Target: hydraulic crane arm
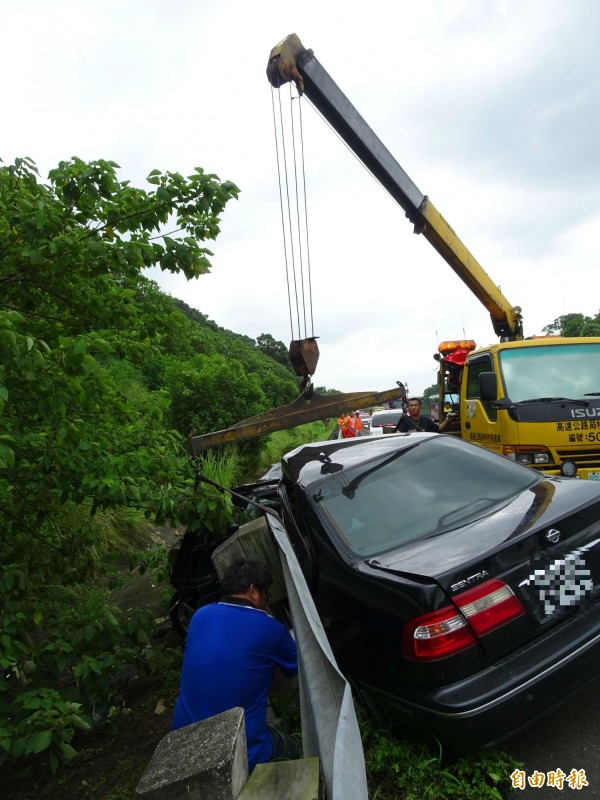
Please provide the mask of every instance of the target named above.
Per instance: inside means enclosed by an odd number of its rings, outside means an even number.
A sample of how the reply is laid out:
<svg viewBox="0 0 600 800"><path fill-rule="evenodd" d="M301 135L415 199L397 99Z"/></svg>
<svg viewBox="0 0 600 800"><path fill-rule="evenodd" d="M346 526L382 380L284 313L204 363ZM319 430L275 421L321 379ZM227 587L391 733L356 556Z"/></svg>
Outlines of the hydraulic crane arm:
<svg viewBox="0 0 600 800"><path fill-rule="evenodd" d="M198 456L202 451L213 447L231 443L290 428L303 424L328 418L336 418L341 414L356 408L362 408L394 401L407 399L405 385L397 380L397 388L379 392L360 392L326 395L319 395L310 388L305 391L290 404L242 421L225 430L189 437L189 446L193 455Z"/></svg>
<svg viewBox="0 0 600 800"><path fill-rule="evenodd" d="M423 235L465 283L489 312L495 332L502 340L519 340L523 338L521 308L511 305L444 218L421 192L317 60L311 50L307 50L293 33L277 45L271 52L267 69L267 75L271 84L278 89L284 82L294 81L300 94L304 93L362 162L405 211L407 216L414 225L415 232Z"/></svg>

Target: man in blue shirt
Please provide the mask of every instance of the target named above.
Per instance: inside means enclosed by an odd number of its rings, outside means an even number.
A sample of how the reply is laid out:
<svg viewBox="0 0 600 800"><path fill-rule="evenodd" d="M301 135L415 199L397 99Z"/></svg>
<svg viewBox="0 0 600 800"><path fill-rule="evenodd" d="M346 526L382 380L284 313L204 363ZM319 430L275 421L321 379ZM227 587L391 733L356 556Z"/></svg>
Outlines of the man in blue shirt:
<svg viewBox="0 0 600 800"><path fill-rule="evenodd" d="M223 596L220 601L200 608L193 615L187 635L178 700L175 707L172 729L177 729L235 707L244 708L250 773L256 764L282 758L298 758L299 748L293 738L269 726L266 721L267 704L275 667L279 666L288 678L297 674L297 654L294 640L285 626L266 612L272 576L264 563L253 559L239 559L226 570L222 582Z"/></svg>

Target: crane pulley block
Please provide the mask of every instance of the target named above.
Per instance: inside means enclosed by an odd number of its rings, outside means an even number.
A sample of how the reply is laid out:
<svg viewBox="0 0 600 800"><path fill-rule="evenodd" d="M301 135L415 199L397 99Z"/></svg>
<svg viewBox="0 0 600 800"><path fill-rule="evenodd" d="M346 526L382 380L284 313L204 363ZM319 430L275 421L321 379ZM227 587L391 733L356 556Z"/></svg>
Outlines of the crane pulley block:
<svg viewBox="0 0 600 800"><path fill-rule="evenodd" d="M269 81L274 88L278 88L283 84L293 80L299 94L302 95L304 91L304 81L297 65L298 60L307 50L296 34L291 34L279 43L271 50L267 67L267 76Z"/></svg>
<svg viewBox="0 0 600 800"><path fill-rule="evenodd" d="M290 344L288 353L291 363L296 375L304 379L303 390L309 379L315 372L319 357L319 350L315 336L303 339L292 340Z"/></svg>

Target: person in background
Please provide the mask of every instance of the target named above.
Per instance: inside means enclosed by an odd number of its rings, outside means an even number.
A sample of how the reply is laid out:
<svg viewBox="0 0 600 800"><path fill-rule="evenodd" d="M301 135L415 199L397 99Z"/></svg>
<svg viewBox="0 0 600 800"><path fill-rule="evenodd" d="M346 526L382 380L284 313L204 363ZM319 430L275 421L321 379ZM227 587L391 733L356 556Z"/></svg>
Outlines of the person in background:
<svg viewBox="0 0 600 800"><path fill-rule="evenodd" d="M219 602L203 606L194 613L188 630L181 674L180 689L173 716L172 731L236 707L244 708L249 771L258 763L298 758L300 754L298 746L292 737L267 724L266 719L268 696L275 668L279 667L287 678L295 676L298 668L295 642L285 626L266 612L272 576L262 561L244 558L234 562L227 568L222 581L223 596Z"/></svg>
<svg viewBox="0 0 600 800"><path fill-rule="evenodd" d="M354 427L354 420L351 414L349 412L341 416L342 423L340 426L341 430L342 438L352 438L356 435Z"/></svg>
<svg viewBox="0 0 600 800"><path fill-rule="evenodd" d="M360 412L356 411L353 416L354 420L354 428L356 436L363 436L363 424L360 416Z"/></svg>
<svg viewBox="0 0 600 800"><path fill-rule="evenodd" d="M438 433L443 432L449 423L450 418L448 417L439 425L426 416L421 416L421 402L420 398L413 397L408 399L407 414L403 415L396 426L394 432L406 433L414 431L429 432L434 432Z"/></svg>

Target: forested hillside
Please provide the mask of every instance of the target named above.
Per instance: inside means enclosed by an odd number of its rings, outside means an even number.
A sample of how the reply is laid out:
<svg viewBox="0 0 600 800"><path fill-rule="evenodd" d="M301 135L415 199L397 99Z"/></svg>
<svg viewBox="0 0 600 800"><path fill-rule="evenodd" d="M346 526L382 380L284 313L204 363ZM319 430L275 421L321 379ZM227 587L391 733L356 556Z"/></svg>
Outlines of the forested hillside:
<svg viewBox="0 0 600 800"><path fill-rule="evenodd" d="M44 183L28 158L0 168L0 562L0 720L0 758L47 751L52 769L73 756L73 729L90 724L86 713L94 703L107 703L126 665L152 670L158 657L148 638L149 620L140 615L120 619L106 603L106 590L116 581L115 554L127 552L133 566L149 556L134 555L129 548L146 520L193 525L208 532L229 517L229 500L218 493L195 489L186 446L187 434L219 429L297 397L297 380L288 367L266 353L286 349L266 333L257 342L221 328L198 312L164 294L143 275L145 269L156 265L194 280L210 269L208 242L218 237L221 212L239 194L236 186L198 168L190 177L155 171L149 176L150 192L118 179L118 166L111 162L62 161ZM245 478L258 463L263 442L257 439L237 449L238 477Z"/></svg>

